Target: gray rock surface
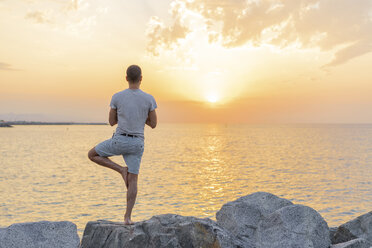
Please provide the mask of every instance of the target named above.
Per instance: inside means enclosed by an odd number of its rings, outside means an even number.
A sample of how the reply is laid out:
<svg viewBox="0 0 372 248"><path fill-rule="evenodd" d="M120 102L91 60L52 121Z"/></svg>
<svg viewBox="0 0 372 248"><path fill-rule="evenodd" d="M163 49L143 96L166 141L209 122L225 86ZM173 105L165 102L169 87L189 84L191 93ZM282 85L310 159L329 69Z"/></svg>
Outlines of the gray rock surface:
<svg viewBox="0 0 372 248"><path fill-rule="evenodd" d="M13 224L6 228L0 229L0 248L75 248L79 247L80 241L77 231L77 227L74 223L66 221L57 222L43 221L35 222L19 223Z"/></svg>
<svg viewBox="0 0 372 248"><path fill-rule="evenodd" d="M289 247L314 248L327 248L331 245L329 234L329 229L327 224L319 213L313 209L309 207L301 205L290 205L277 210L263 219L259 224L256 232L257 238L257 247L264 248L285 248Z"/></svg>
<svg viewBox="0 0 372 248"><path fill-rule="evenodd" d="M157 215L128 227L121 222L113 222L104 220L92 221L87 223L81 243L77 234L76 224L66 221L56 222L42 221L38 222L18 223L5 228L0 228L0 248L79 248L118 248L191 248L195 247L212 248L339 248L372 248L372 212L360 216L338 227L328 228L327 224L319 213L310 207L294 204L287 200L265 192L258 192L240 198L234 201L226 203L216 214L217 223L209 219L204 219L188 216L188 217L172 214Z"/></svg>
<svg viewBox="0 0 372 248"><path fill-rule="evenodd" d="M171 214L166 214L154 216L148 220L138 222L131 226L124 225L122 222L114 222L101 220L88 222L85 228L81 244L82 248L118 247L123 248L173 248L202 247L206 248L211 247L215 248L222 247L230 248L238 246L229 233L224 230L213 221L209 219L202 219Z"/></svg>
<svg viewBox="0 0 372 248"><path fill-rule="evenodd" d="M372 243L372 211L368 213L367 213L339 226L336 232L333 236L332 243L335 244L349 241L357 238L361 238L365 239L369 242Z"/></svg>
<svg viewBox="0 0 372 248"><path fill-rule="evenodd" d="M270 193L264 192L257 192L252 194L239 198L237 200L224 204L220 210L216 214L217 223L221 226L226 229L235 237L245 243L255 243L255 234L258 224L264 217L281 208L287 206L294 204L286 199L280 198Z"/></svg>
<svg viewBox="0 0 372 248"><path fill-rule="evenodd" d="M367 240L360 238L346 242L332 245L331 244L331 248L368 248L372 247L372 244L367 241Z"/></svg>
<svg viewBox="0 0 372 248"><path fill-rule="evenodd" d="M332 243L333 238L338 228L339 227L329 227L330 236L331 242Z"/></svg>

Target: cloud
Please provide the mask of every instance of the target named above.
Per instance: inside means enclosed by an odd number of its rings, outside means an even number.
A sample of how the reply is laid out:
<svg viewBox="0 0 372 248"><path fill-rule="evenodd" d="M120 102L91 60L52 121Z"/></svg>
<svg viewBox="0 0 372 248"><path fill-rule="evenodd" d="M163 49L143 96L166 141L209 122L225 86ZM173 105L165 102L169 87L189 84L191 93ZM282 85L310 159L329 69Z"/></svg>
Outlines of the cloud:
<svg viewBox="0 0 372 248"><path fill-rule="evenodd" d="M148 33L149 41L148 50L156 55L161 48L169 49L179 45L181 40L186 38L195 31L191 24L185 20L192 15L203 19L200 29L206 30L204 35L208 35L210 43L217 43L227 48L240 47L249 45L258 47L264 45L272 45L282 48L294 46L300 49L317 48L321 51L334 53L334 59L326 66L335 66L372 51L372 0L243 0L173 0L170 11L173 22L169 25L165 25L159 18L154 17L150 20Z"/></svg>
<svg viewBox="0 0 372 248"><path fill-rule="evenodd" d="M96 1L78 0L42 0L38 1L34 0L22 0L30 10L25 15L25 19L26 19L38 24L43 24L45 28L51 31L61 31L71 35L84 35L89 36L93 34L96 25L99 18L107 14L109 9L106 5ZM44 7L40 10L40 2L43 1Z"/></svg>
<svg viewBox="0 0 372 248"><path fill-rule="evenodd" d="M80 9L87 9L85 8L89 7L89 3L87 1L83 0L71 0L68 4L68 5L67 9L70 10L74 10L76 11Z"/></svg>
<svg viewBox="0 0 372 248"><path fill-rule="evenodd" d="M158 55L158 48L160 47L168 49L172 48L172 45L176 44L179 39L184 39L190 31L185 25L182 20L183 15L185 6L186 5L181 2L176 1L172 6L171 11L173 19L173 25L166 27L163 22L159 18L155 16L151 17L149 24L149 28L147 32L147 36L149 39L147 50L155 55Z"/></svg>
<svg viewBox="0 0 372 248"><path fill-rule="evenodd" d="M335 55L335 57L329 64L325 65L325 67L330 66L335 66L343 63L355 57L368 53L372 51L372 44L371 42L367 40L362 40L364 41L359 41L345 48L338 51Z"/></svg>
<svg viewBox="0 0 372 248"><path fill-rule="evenodd" d="M47 15L40 11L31 11L33 12L28 12L25 17L27 19L29 19L35 22L40 24L47 23L51 23L51 20L45 16Z"/></svg>
<svg viewBox="0 0 372 248"><path fill-rule="evenodd" d="M8 71L15 71L18 69L14 69L10 64L0 62L0 72L1 70Z"/></svg>

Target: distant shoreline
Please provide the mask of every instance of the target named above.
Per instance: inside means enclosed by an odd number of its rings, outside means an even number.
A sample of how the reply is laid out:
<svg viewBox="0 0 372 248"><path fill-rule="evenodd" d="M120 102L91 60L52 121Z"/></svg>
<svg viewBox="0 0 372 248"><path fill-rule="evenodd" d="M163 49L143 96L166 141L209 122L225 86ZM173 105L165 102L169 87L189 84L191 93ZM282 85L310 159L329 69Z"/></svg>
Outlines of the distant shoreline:
<svg viewBox="0 0 372 248"><path fill-rule="evenodd" d="M17 125L108 125L107 123L91 122L87 123L79 122L36 122L30 121L32 122L26 121L11 121L5 123L12 126Z"/></svg>
<svg viewBox="0 0 372 248"><path fill-rule="evenodd" d="M1 122L0 123L0 127L13 127L13 126L7 123Z"/></svg>

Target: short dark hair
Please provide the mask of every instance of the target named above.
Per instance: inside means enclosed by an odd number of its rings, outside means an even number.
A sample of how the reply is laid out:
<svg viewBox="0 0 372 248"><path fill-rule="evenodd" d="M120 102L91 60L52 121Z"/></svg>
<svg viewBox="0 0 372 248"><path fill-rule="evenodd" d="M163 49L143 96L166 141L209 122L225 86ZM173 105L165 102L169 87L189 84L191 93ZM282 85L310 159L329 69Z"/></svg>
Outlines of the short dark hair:
<svg viewBox="0 0 372 248"><path fill-rule="evenodd" d="M139 82L140 78L142 74L141 69L138 65L132 65L128 67L126 73L128 80L131 83L135 83Z"/></svg>

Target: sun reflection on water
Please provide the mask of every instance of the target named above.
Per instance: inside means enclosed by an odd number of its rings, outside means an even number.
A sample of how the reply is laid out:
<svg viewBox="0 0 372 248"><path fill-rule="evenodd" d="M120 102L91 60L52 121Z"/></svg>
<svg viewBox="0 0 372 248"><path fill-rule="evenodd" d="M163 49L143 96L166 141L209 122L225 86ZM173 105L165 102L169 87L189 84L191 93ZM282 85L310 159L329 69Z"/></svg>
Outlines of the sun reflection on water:
<svg viewBox="0 0 372 248"><path fill-rule="evenodd" d="M145 151L142 161L139 178L139 192L133 215L135 220L143 220L157 214L168 213L214 218L216 213L224 203L257 191L267 191L318 210L332 227L370 210L372 204L371 185L372 171L370 167L372 163L372 127L334 126L271 126L164 124L153 130L146 130ZM3 198L0 202L0 223L4 226L17 222L48 220L69 220L77 224L80 237L87 221L102 219L121 221L125 210L125 189L120 175L108 169L91 163L87 158L86 153L94 145L110 136L112 129L107 126L17 126L12 129L0 129L0 187L3 193ZM123 165L121 157L117 157L113 159Z"/></svg>

